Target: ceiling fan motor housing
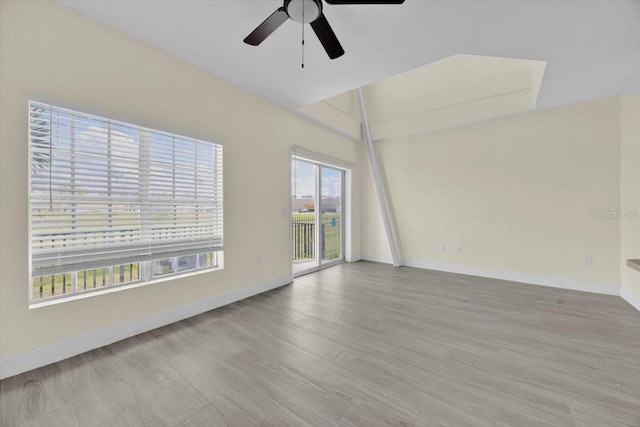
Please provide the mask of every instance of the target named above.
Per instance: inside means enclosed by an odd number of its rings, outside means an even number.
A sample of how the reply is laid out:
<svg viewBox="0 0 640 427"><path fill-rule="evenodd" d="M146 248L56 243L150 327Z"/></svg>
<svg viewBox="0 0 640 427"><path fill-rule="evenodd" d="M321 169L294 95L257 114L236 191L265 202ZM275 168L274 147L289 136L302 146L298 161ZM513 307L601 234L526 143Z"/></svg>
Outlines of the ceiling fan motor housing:
<svg viewBox="0 0 640 427"><path fill-rule="evenodd" d="M321 0L285 0L283 6L289 18L296 22L305 24L313 22L322 14L322 4Z"/></svg>
<svg viewBox="0 0 640 427"><path fill-rule="evenodd" d="M327 53L330 59L336 59L344 54L344 50L329 23L323 13L323 5L322 0L284 0L283 5L270 15L244 39L244 43L254 46L258 46L277 29L285 22L290 19L301 24L309 24ZM325 0L329 4L335 5L356 4L401 4L405 0ZM303 25L302 44L304 47L304 25Z"/></svg>

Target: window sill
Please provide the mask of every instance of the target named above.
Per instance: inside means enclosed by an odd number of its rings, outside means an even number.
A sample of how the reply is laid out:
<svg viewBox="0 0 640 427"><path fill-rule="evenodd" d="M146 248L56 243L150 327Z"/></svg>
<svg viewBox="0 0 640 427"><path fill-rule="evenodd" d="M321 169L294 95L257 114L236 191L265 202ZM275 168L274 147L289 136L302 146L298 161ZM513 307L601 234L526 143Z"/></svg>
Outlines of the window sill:
<svg viewBox="0 0 640 427"><path fill-rule="evenodd" d="M217 271L225 269L223 265L221 266L174 274L156 278L148 281L141 281L106 287L103 289L93 289L84 291L67 297L63 296L57 297L43 301L30 301L28 309L35 309L58 304L112 293L146 286L179 279Z"/></svg>

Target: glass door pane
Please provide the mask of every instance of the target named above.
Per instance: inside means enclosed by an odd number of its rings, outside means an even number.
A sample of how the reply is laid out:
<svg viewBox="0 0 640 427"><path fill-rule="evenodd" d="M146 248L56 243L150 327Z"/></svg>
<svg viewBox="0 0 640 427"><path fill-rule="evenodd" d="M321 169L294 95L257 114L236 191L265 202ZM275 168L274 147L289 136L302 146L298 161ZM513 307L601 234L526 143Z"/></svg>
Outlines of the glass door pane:
<svg viewBox="0 0 640 427"><path fill-rule="evenodd" d="M323 166L320 167L320 251L322 264L343 259L343 217L342 213L343 181L344 171Z"/></svg>
<svg viewBox="0 0 640 427"><path fill-rule="evenodd" d="M314 164L293 158L292 164L292 258L294 275L319 266L317 254L318 248L318 227L316 227L317 219L317 192L319 167Z"/></svg>

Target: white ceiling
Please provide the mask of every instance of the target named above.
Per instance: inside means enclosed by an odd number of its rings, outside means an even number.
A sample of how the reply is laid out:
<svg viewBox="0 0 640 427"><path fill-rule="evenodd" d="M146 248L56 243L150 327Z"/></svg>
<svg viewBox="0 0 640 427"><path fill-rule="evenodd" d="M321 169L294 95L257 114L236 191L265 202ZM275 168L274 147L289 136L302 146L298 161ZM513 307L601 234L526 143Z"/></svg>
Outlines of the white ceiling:
<svg viewBox="0 0 640 427"><path fill-rule="evenodd" d="M286 107L292 108L310 104L456 54L470 54L538 60L548 62L538 98L537 109L620 94L640 92L640 1L559 0L555 1L494 1L408 0L402 5L367 5L333 6L325 4L324 12L346 51L344 56L333 61L329 60L310 27L306 27L305 69L300 68L300 25L289 20L258 47L246 45L242 41L255 27L282 4L281 0L146 1L58 0L63 4L130 35L179 59L199 67Z"/></svg>

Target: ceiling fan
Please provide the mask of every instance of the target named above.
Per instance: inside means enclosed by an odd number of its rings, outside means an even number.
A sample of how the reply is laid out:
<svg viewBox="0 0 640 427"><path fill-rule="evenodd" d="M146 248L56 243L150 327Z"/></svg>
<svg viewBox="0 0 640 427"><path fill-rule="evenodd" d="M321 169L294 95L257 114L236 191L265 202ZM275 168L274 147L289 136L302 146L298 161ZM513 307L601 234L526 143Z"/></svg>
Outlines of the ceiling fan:
<svg viewBox="0 0 640 427"><path fill-rule="evenodd" d="M244 39L244 42L250 45L257 46L262 42L288 19L304 24L309 23L329 56L332 60L344 55L344 51L336 36L323 13L323 5L321 0L284 0L284 4L273 13ZM402 4L405 0L325 0L327 4L334 5L361 4Z"/></svg>

